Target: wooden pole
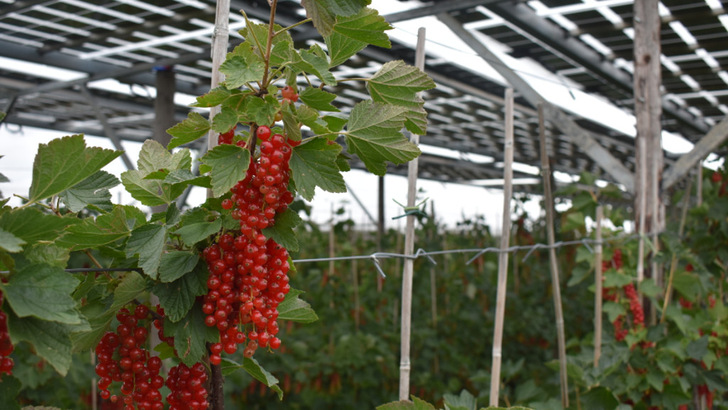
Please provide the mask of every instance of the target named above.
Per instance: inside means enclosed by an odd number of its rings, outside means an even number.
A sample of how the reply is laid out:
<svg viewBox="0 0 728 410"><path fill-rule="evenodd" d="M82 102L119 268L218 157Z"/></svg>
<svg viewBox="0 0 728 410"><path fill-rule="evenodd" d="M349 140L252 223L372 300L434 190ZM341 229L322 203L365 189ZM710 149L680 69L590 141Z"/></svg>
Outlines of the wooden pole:
<svg viewBox="0 0 728 410"><path fill-rule="evenodd" d="M546 211L546 217L547 239L549 247L550 270L552 283L552 289L556 320L558 352L559 360L562 406L567 409L569 405L568 380L566 364L565 339L564 323L560 287L560 277L556 251L554 247L555 239L554 225L555 221L554 214L554 208L551 184L551 172L546 145L545 124L543 112L543 104L538 104L539 122L539 129L540 151L544 190L544 204Z"/></svg>
<svg viewBox="0 0 728 410"><path fill-rule="evenodd" d="M602 237L602 230L603 208L601 205L596 208L596 231L595 262L595 309L594 332L594 368L598 367L599 360L601 355L602 333L602 297L603 279L602 264L603 260Z"/></svg>
<svg viewBox="0 0 728 410"><path fill-rule="evenodd" d="M646 194L638 195L636 212L638 221L638 231L639 237L638 248L637 273L637 280L639 284L644 278L645 241L646 205ZM645 167L640 167L637 173L638 177L638 183L637 192L647 193L647 173ZM638 163L646 163L645 139L639 139L636 141L637 145Z"/></svg>
<svg viewBox="0 0 728 410"><path fill-rule="evenodd" d="M404 262L404 266L402 282L401 327L401 350L399 392L399 400L407 400L409 395L411 366L410 361L411 312L412 298L413 268L414 260L408 257ZM408 192L407 207L415 207L417 189L418 159L413 159L408 165ZM405 238L405 255L414 255L414 246L415 234L414 230L415 216L409 214L406 219ZM418 31L415 66L424 71L424 60L425 28L421 27ZM415 145L419 145L419 136L412 133L410 141Z"/></svg>
<svg viewBox="0 0 728 410"><path fill-rule="evenodd" d="M499 395L502 351L502 344L507 284L508 256L507 250L509 242L512 187L514 138L513 121L513 88L507 88L505 94L505 132L504 155L504 179L502 225L498 269L498 278L495 323L494 336L492 350L492 363L490 393L490 406L498 406Z"/></svg>

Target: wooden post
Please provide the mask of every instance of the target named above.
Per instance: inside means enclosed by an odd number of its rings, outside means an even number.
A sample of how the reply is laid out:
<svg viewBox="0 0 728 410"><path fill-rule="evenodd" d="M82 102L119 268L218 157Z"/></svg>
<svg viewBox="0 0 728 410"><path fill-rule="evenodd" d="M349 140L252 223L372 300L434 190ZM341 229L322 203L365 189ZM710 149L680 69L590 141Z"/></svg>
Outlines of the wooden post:
<svg viewBox="0 0 728 410"><path fill-rule="evenodd" d="M638 245L637 276L638 283L640 283L644 278L645 241L646 205L646 195L639 195L636 210L639 239ZM638 180L636 192L647 192L647 173L645 167L641 167L637 172ZM645 139L639 139L636 141L637 147L636 152L638 156L636 162L645 164L646 160Z"/></svg>
<svg viewBox="0 0 728 410"><path fill-rule="evenodd" d="M175 73L171 66L155 67L155 76L156 96L154 102L154 109L155 117L153 127L153 139L165 147L169 144L171 137L166 130L175 125L175 112L174 97L176 90Z"/></svg>
<svg viewBox="0 0 728 410"><path fill-rule="evenodd" d="M401 326L401 350L399 392L399 400L407 400L409 395L411 366L410 361L411 312L412 296L413 270L414 260L409 258L404 261L402 285ZM407 207L415 207L417 189L418 159L413 159L408 165L408 190ZM406 219L405 238L405 247L404 254L411 257L414 253L415 230L414 232L415 216L409 214ZM424 71L424 60L425 28L419 28L417 45L415 66ZM410 141L415 145L419 145L419 136L412 133Z"/></svg>
<svg viewBox="0 0 728 410"><path fill-rule="evenodd" d="M602 264L603 260L602 237L602 230L603 208L601 205L596 208L596 228L595 265L595 309L594 332L594 368L598 367L601 352L602 334L602 297L603 279Z"/></svg>
<svg viewBox="0 0 728 410"><path fill-rule="evenodd" d="M554 214L554 206L551 185L551 170L546 145L545 124L543 110L543 104L538 104L539 124L539 133L541 164L544 188L544 205L546 212L546 219L547 239L549 247L550 270L552 285L552 289L556 320L557 338L559 362L562 406L565 408L569 408L568 378L566 365L565 338L564 323L560 287L560 277L556 252L554 247L555 239L554 225L555 221Z"/></svg>
<svg viewBox="0 0 728 410"><path fill-rule="evenodd" d="M513 153L514 148L513 111L513 88L507 88L505 94L505 132L504 155L504 178L502 223L498 269L498 279L494 336L492 350L492 363L490 393L490 406L498 406L499 394L502 352L502 345L507 283L509 234L510 232L511 220L510 216L511 212Z"/></svg>

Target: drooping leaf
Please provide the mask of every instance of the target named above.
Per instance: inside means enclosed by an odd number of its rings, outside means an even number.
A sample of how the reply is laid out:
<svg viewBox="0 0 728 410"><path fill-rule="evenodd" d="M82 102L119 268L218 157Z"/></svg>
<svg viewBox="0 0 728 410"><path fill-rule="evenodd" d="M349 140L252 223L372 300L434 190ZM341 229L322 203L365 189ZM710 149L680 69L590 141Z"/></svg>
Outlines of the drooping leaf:
<svg viewBox="0 0 728 410"><path fill-rule="evenodd" d="M330 59L329 67L334 67L342 64L367 46L367 42L360 41L336 32L332 32L331 35L325 37L324 39L329 53Z"/></svg>
<svg viewBox="0 0 728 410"><path fill-rule="evenodd" d="M308 50L303 50L299 53L303 61L300 62L294 65L300 68L304 71L308 72L316 76L326 85L335 86L337 82L334 76L329 70L329 62L325 53L318 45L314 45Z"/></svg>
<svg viewBox="0 0 728 410"><path fill-rule="evenodd" d="M125 250L127 257L139 256L139 267L149 276L153 279L157 278L158 269L164 248L166 237L166 229L164 226L155 224L146 224L132 231Z"/></svg>
<svg viewBox="0 0 728 410"><path fill-rule="evenodd" d="M159 270L159 280L166 283L175 281L182 276L191 271L196 266L199 259L198 255L194 253L186 251L171 251L162 255Z"/></svg>
<svg viewBox="0 0 728 410"><path fill-rule="evenodd" d="M201 158L201 162L211 167L211 179L213 194L217 197L227 192L239 181L243 179L249 166L250 156L249 151L236 145L230 144L224 144L216 147L209 151L205 156Z"/></svg>
<svg viewBox="0 0 728 410"><path fill-rule="evenodd" d="M278 308L280 320L288 320L301 323L311 323L317 321L318 317L309 304L297 297L304 292L295 289L291 289L284 300L280 303Z"/></svg>
<svg viewBox="0 0 728 410"><path fill-rule="evenodd" d="M196 98L196 103L192 106L201 107L211 107L219 105L228 98L233 93L229 90L223 86L218 86L205 94ZM168 146L168 149L175 148Z"/></svg>
<svg viewBox="0 0 728 410"><path fill-rule="evenodd" d="M71 324L81 324L81 318L75 308L76 304L71 295L75 288L79 284L79 280L67 273L61 268L43 264L30 264L17 271L2 288L4 294L13 310L20 318L35 317L45 320Z"/></svg>
<svg viewBox="0 0 728 410"><path fill-rule="evenodd" d="M108 311L115 312L135 299L141 294L146 291L146 281L140 274L134 271L129 271L124 277L114 291L113 302Z"/></svg>
<svg viewBox="0 0 728 410"><path fill-rule="evenodd" d="M276 242L290 251L297 252L299 248L299 245L293 229L302 222L302 221L298 213L288 208L286 211L276 217L274 225L270 227L266 228L262 231L265 236L272 239Z"/></svg>
<svg viewBox="0 0 728 410"><path fill-rule="evenodd" d="M423 101L419 107L409 107L405 115L405 121L404 125L407 130L414 134L419 135L425 135L427 130L427 113L424 108L424 103Z"/></svg>
<svg viewBox="0 0 728 410"><path fill-rule="evenodd" d="M613 393L604 387L596 387L585 393L582 397L582 404L585 408L597 410L612 410L619 405L619 401L615 397Z"/></svg>
<svg viewBox="0 0 728 410"><path fill-rule="evenodd" d="M40 144L33 165L33 176L30 189L29 200L35 202L50 197L70 188L89 177L119 156L123 152L93 147L86 147L83 135L74 135L53 140L46 144Z"/></svg>
<svg viewBox="0 0 728 410"><path fill-rule="evenodd" d="M120 206L115 206L111 213L100 215L94 219L90 218L84 220L81 224L73 225L67 228L65 233L57 242L60 246L64 246L76 250L96 247L111 243L123 238L129 236L130 232L126 222L127 216L124 208Z"/></svg>
<svg viewBox="0 0 728 410"><path fill-rule="evenodd" d="M358 13L361 9L370 4L371 0L302 0L301 4L306 10L307 17L312 19L314 26L323 37L327 36L331 34L336 20L336 16L350 16Z"/></svg>
<svg viewBox="0 0 728 410"><path fill-rule="evenodd" d="M163 182L174 186L181 184L186 187L188 185L193 185L202 187L207 188L211 188L209 176L201 176L193 174L190 170L173 170L167 174L163 180Z"/></svg>
<svg viewBox="0 0 728 410"><path fill-rule="evenodd" d="M167 149L172 149L191 142L203 136L210 130L210 122L197 112L191 111L186 119L167 130L167 133L173 137L168 144Z"/></svg>
<svg viewBox="0 0 728 410"><path fill-rule="evenodd" d="M346 192L346 185L337 165L336 161L341 150L341 146L337 144L329 144L329 141L323 138L315 138L294 148L290 160L292 177L296 183L297 192L305 199L309 201L313 198L316 185L329 192Z"/></svg>
<svg viewBox="0 0 728 410"><path fill-rule="evenodd" d="M4 250L4 251L13 253L22 251L22 247L26 242L9 232L7 232L0 227L0 249Z"/></svg>
<svg viewBox="0 0 728 410"><path fill-rule="evenodd" d="M286 135L292 140L296 141L300 141L302 137L301 130L301 125L298 117L298 113L294 104L289 101L284 101L281 107L281 111L283 119L284 130Z"/></svg>
<svg viewBox="0 0 728 410"><path fill-rule="evenodd" d="M8 330L11 338L14 343L25 341L31 344L34 348L37 354L44 359L62 376L66 375L70 367L72 359L70 334L68 326L60 323L45 321L34 317L18 318L13 312L7 312L8 320Z"/></svg>
<svg viewBox="0 0 728 410"><path fill-rule="evenodd" d="M99 171L77 184L72 188L66 190L60 194L60 198L72 212L78 212L90 205L95 207L104 211L109 211L113 206L111 203L111 195L108 190L116 186L121 182L114 176L104 171Z"/></svg>
<svg viewBox="0 0 728 410"><path fill-rule="evenodd" d="M238 121L238 114L233 108L226 106L222 106L220 111L213 119L212 126L212 130L219 133L224 133L230 130L237 125Z"/></svg>
<svg viewBox="0 0 728 410"><path fill-rule="evenodd" d="M221 220L213 216L210 212L203 208L198 207L191 210L182 216L181 221L181 227L174 232L179 235L183 243L188 246L191 246L213 234L220 231L222 224Z"/></svg>
<svg viewBox="0 0 728 410"><path fill-rule="evenodd" d="M351 112L346 139L348 151L358 156L365 164L368 170L381 177L386 171L386 160L397 164L404 163L417 157L421 153L418 147L407 140L400 131L404 125L406 108L378 103L368 100L356 104Z"/></svg>
<svg viewBox="0 0 728 410"><path fill-rule="evenodd" d="M124 186L129 193L143 204L149 206L156 206L170 203L184 192L185 186L181 184L171 185L155 179L145 179L146 175L141 171L134 170L121 173L121 179Z"/></svg>
<svg viewBox="0 0 728 410"><path fill-rule="evenodd" d="M56 215L44 213L37 209L33 208L16 208L11 211L3 213L0 217L0 228L18 238L22 239L27 244L32 244L38 241L53 241L59 236L65 227L82 222L78 218L72 217L61 217Z"/></svg>
<svg viewBox="0 0 728 410"><path fill-rule="evenodd" d="M280 105L277 99L269 94L262 98L253 97L249 99L246 109L247 109L246 114L249 120L258 124L272 124L274 121L276 113L280 110Z"/></svg>
<svg viewBox="0 0 728 410"><path fill-rule="evenodd" d="M318 88L309 87L300 92L299 95L300 99L308 106L317 110L324 111L338 111L340 110L330 103L336 98L336 94L329 93Z"/></svg>
<svg viewBox="0 0 728 410"><path fill-rule="evenodd" d="M203 355L207 354L206 342L216 342L219 338L219 331L214 327L209 327L204 324L204 314L202 311L201 302L197 302L189 311L185 317L178 322L173 322L166 317L164 325L165 336L170 336L174 337L174 344L180 359L188 366L192 366L202 359Z"/></svg>
<svg viewBox="0 0 728 410"><path fill-rule="evenodd" d="M153 290L154 294L159 297L161 307L165 309L165 314L172 322L176 322L185 317L194 304L196 297L207 293L206 278L207 277L204 263L200 263L198 268L190 271L174 281L170 283L164 283L156 285Z"/></svg>
<svg viewBox="0 0 728 410"><path fill-rule="evenodd" d="M435 84L431 78L417 67L408 65L401 60L386 62L371 78L367 83L370 94L375 102L414 107L419 107L421 103L416 96L418 92L434 88Z"/></svg>
<svg viewBox="0 0 728 410"><path fill-rule="evenodd" d="M108 329L116 311L107 310L107 305L100 300L93 301L95 302L88 303L81 308L82 314L88 318L89 329L81 331L75 331L71 333L70 337L72 344L72 352L75 353L93 350Z"/></svg>
<svg viewBox="0 0 728 410"><path fill-rule="evenodd" d="M391 48L391 43L388 36L384 31L392 29L392 26L385 20L383 16L379 15L378 11L370 8L363 8L356 14L349 16L338 16L333 27L334 32L355 40L385 48Z"/></svg>
<svg viewBox="0 0 728 410"><path fill-rule="evenodd" d="M267 386L277 393L280 401L283 397L283 393L278 385L278 379L265 369L253 358L244 358L242 366L243 369L254 378Z"/></svg>
<svg viewBox="0 0 728 410"><path fill-rule="evenodd" d="M236 89L250 82L262 81L265 68L265 64L262 58L254 52L251 44L246 42L234 48L236 49L227 55L225 62L220 66L220 70L225 76L225 80L224 85L229 89Z"/></svg>

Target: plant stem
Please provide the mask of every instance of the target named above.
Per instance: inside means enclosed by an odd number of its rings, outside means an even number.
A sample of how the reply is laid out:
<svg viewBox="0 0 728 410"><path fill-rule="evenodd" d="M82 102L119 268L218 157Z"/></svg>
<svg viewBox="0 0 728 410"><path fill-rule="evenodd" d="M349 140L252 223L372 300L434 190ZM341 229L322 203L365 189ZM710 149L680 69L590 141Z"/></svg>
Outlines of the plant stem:
<svg viewBox="0 0 728 410"><path fill-rule="evenodd" d="M211 371L211 381L210 404L210 408L213 410L224 410L223 378L220 365L210 365Z"/></svg>
<svg viewBox="0 0 728 410"><path fill-rule="evenodd" d="M269 22L268 29L268 40L266 46L266 52L264 56L264 75L261 83L262 85L260 92L262 93L264 89L267 89L269 78L268 73L270 66L270 58L272 46L272 42L274 35L273 27L275 19L277 4L278 0L272 0L271 5L271 9Z"/></svg>
<svg viewBox="0 0 728 410"><path fill-rule="evenodd" d="M311 17L303 20L293 24L278 31L273 34L273 38L280 34L290 30L296 27L301 25L312 21Z"/></svg>

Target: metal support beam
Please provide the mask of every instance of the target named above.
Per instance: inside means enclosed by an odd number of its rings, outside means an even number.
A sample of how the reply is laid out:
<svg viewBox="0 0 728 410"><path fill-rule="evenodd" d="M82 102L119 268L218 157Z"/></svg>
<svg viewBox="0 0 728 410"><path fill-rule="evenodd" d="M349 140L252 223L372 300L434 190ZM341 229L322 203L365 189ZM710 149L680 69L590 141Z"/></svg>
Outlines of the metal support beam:
<svg viewBox="0 0 728 410"><path fill-rule="evenodd" d="M492 11L535 39L567 57L605 80L622 88L627 94L631 94L633 89L633 80L630 74L618 68L598 52L567 33L560 27L537 15L535 11L523 3L514 4L510 2L492 4L488 8ZM664 105L665 113L702 134L708 132L710 126L703 120L696 117L670 101Z"/></svg>
<svg viewBox="0 0 728 410"><path fill-rule="evenodd" d="M118 150L122 151L121 158L122 161L128 170L134 170L134 165L128 156L122 145L120 140L116 135L113 129L110 125L104 113L102 112L100 107L95 98L85 85L81 86L82 94L84 94L93 108L97 118L102 125L107 138L111 141L114 147Z"/></svg>
<svg viewBox="0 0 728 410"><path fill-rule="evenodd" d="M544 100L538 92L533 88L514 71L507 66L497 55L492 52L459 23L454 17L444 13L437 15L438 19L447 26L482 58L487 62L501 75L533 106L537 107L540 103L544 103L544 112L546 119L572 138L574 143L579 146L588 156L619 183L623 185L629 193L634 192L634 183L632 173L606 149L599 144L594 134L580 127L574 120L559 109Z"/></svg>
<svg viewBox="0 0 728 410"><path fill-rule="evenodd" d="M714 126L707 135L696 144L691 151L680 157L672 167L665 171L662 186L663 190L667 190L683 178L686 177L696 164L721 145L728 139L728 117L725 117L722 121Z"/></svg>

